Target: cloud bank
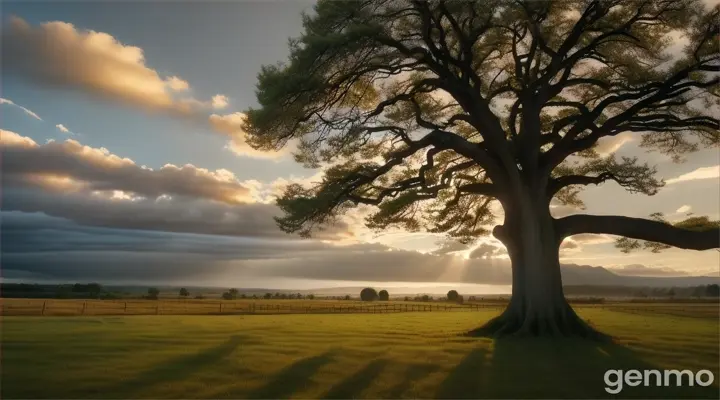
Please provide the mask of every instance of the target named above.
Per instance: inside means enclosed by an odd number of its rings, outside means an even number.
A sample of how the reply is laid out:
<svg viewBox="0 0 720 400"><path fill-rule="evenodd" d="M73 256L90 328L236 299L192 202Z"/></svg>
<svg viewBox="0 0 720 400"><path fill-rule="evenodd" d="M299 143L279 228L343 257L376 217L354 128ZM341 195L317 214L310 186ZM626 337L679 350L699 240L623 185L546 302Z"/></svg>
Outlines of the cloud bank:
<svg viewBox="0 0 720 400"><path fill-rule="evenodd" d="M112 154L106 149L89 147L71 139L61 142L51 141L42 145L11 131L2 130L0 145L2 153L2 197L3 211L39 212L71 220L84 225L134 229L243 236L272 237L289 237L276 227L273 217L281 214L276 206L261 201L262 190L258 190L259 182L240 182L231 171L221 170L212 171L189 164L182 166L168 164L156 170L135 164L132 160ZM339 224L316 236L323 239L346 239L352 235L346 224Z"/></svg>

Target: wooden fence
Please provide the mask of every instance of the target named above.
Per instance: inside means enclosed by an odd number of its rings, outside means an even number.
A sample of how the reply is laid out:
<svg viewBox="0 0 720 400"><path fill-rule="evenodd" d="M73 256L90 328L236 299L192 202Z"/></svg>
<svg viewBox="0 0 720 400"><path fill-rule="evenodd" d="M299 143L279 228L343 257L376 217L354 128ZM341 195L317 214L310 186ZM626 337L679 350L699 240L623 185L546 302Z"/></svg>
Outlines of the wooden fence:
<svg viewBox="0 0 720 400"><path fill-rule="evenodd" d="M197 302L169 301L114 301L92 300L56 300L22 301L22 299L3 299L2 304L2 315L62 315L66 316L81 315L200 315L245 314L253 315L274 314L375 314L410 312L460 312L477 311L503 308L502 304L467 304L463 305L435 303L422 304L410 303L332 304L328 302L319 302L315 304L288 301L266 304L261 303L224 301L220 302L207 301Z"/></svg>

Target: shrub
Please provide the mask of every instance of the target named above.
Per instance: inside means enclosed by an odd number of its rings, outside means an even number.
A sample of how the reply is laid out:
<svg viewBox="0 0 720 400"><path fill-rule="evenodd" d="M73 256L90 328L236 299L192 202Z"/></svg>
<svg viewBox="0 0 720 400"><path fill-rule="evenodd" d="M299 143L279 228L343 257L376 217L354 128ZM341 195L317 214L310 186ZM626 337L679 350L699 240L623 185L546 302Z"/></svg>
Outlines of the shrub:
<svg viewBox="0 0 720 400"><path fill-rule="evenodd" d="M156 288L154 287L150 287L152 288L148 288L148 293L147 297L148 299L157 300L159 296L160 291Z"/></svg>
<svg viewBox="0 0 720 400"><path fill-rule="evenodd" d="M233 298L232 294L229 292L224 292L222 295L222 299L227 300L232 300Z"/></svg>
<svg viewBox="0 0 720 400"><path fill-rule="evenodd" d="M447 297L448 301L452 301L453 302L457 301L459 295L457 291L455 290L451 290L447 293Z"/></svg>
<svg viewBox="0 0 720 400"><path fill-rule="evenodd" d="M314 294L309 294L308 296L307 294L307 299L310 300L314 300Z"/></svg>
<svg viewBox="0 0 720 400"><path fill-rule="evenodd" d="M344 298L344 300L349 300L351 299L350 295L345 295Z"/></svg>
<svg viewBox="0 0 720 400"><path fill-rule="evenodd" d="M272 294L270 293L264 293L266 294L262 297L265 299L270 299L272 298Z"/></svg>
<svg viewBox="0 0 720 400"><path fill-rule="evenodd" d="M181 288L179 291L179 296L182 297L188 297L190 295L189 291L185 288Z"/></svg>
<svg viewBox="0 0 720 400"><path fill-rule="evenodd" d="M404 299L404 301L409 301L412 299L408 296L405 296Z"/></svg>
<svg viewBox="0 0 720 400"><path fill-rule="evenodd" d="M705 296L710 297L720 297L720 285L716 284L709 284L711 285L707 285L705 292Z"/></svg>
<svg viewBox="0 0 720 400"><path fill-rule="evenodd" d="M387 290L381 290L378 294L379 300L384 301L388 301L389 299L389 294Z"/></svg>
<svg viewBox="0 0 720 400"><path fill-rule="evenodd" d="M378 294L375 289L371 288L366 288L361 290L360 297L362 301L373 301L378 299Z"/></svg>

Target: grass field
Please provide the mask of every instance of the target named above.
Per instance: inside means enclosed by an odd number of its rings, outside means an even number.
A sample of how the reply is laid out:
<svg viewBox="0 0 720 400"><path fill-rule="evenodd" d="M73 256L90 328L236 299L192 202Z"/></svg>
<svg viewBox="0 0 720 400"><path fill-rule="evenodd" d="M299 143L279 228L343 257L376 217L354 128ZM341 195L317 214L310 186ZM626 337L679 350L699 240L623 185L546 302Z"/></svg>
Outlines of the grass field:
<svg viewBox="0 0 720 400"><path fill-rule="evenodd" d="M497 311L404 313L397 314L164 316L2 317L2 398L432 398L608 398L602 376L607 369L709 369L717 377L712 387L657 388L625 386L618 398L717 398L720 355L718 349L718 318L697 318L650 312L619 312L593 307L582 307L579 314L617 339L615 344L600 344L576 340L484 339L460 335L492 317Z"/></svg>

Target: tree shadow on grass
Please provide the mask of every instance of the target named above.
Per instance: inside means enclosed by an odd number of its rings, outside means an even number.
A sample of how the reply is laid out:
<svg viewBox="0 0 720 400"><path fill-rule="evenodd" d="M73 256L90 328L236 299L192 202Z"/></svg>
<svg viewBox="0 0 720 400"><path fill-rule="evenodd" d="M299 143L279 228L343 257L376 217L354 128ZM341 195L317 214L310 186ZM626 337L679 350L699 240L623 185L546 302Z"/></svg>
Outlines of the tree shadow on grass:
<svg viewBox="0 0 720 400"><path fill-rule="evenodd" d="M371 385L374 380L379 376L386 365L387 361L383 359L377 359L368 363L361 369L333 386L323 395L319 398L328 399L346 399L357 398L365 388Z"/></svg>
<svg viewBox="0 0 720 400"><path fill-rule="evenodd" d="M413 364L408 366L402 378L397 381L399 382L390 388L383 395L384 398L393 399L401 398L404 394L410 390L414 382L417 382L429 375L440 370L439 366L431 364ZM411 393L412 397L417 397L417 394Z"/></svg>
<svg viewBox="0 0 720 400"><path fill-rule="evenodd" d="M630 386L623 383L622 389L616 396L607 392L604 377L606 371L636 369L640 371L651 369L662 370L662 368L649 364L631 349L615 343L601 343L579 339L558 339L508 338L494 340L494 350L477 349L468 354L448 375L436 394L437 398L636 398L717 398L718 387L688 387L686 379L684 387Z"/></svg>
<svg viewBox="0 0 720 400"><path fill-rule="evenodd" d="M107 387L102 388L101 393L106 394L110 394L115 397L129 398L136 397L134 395L149 387L168 382L181 381L192 374L205 367L215 365L221 360L231 353L241 344L246 342L247 338L239 335L234 335L227 341L219 345L197 353L174 358L167 362L154 367L148 370L143 371L137 376L127 380L123 380L115 386Z"/></svg>
<svg viewBox="0 0 720 400"><path fill-rule="evenodd" d="M326 352L319 355L302 359L284 368L276 374L266 383L261 387L248 393L244 398L257 399L270 399L287 398L306 386L310 381L313 375L323 366L332 360L332 352Z"/></svg>

